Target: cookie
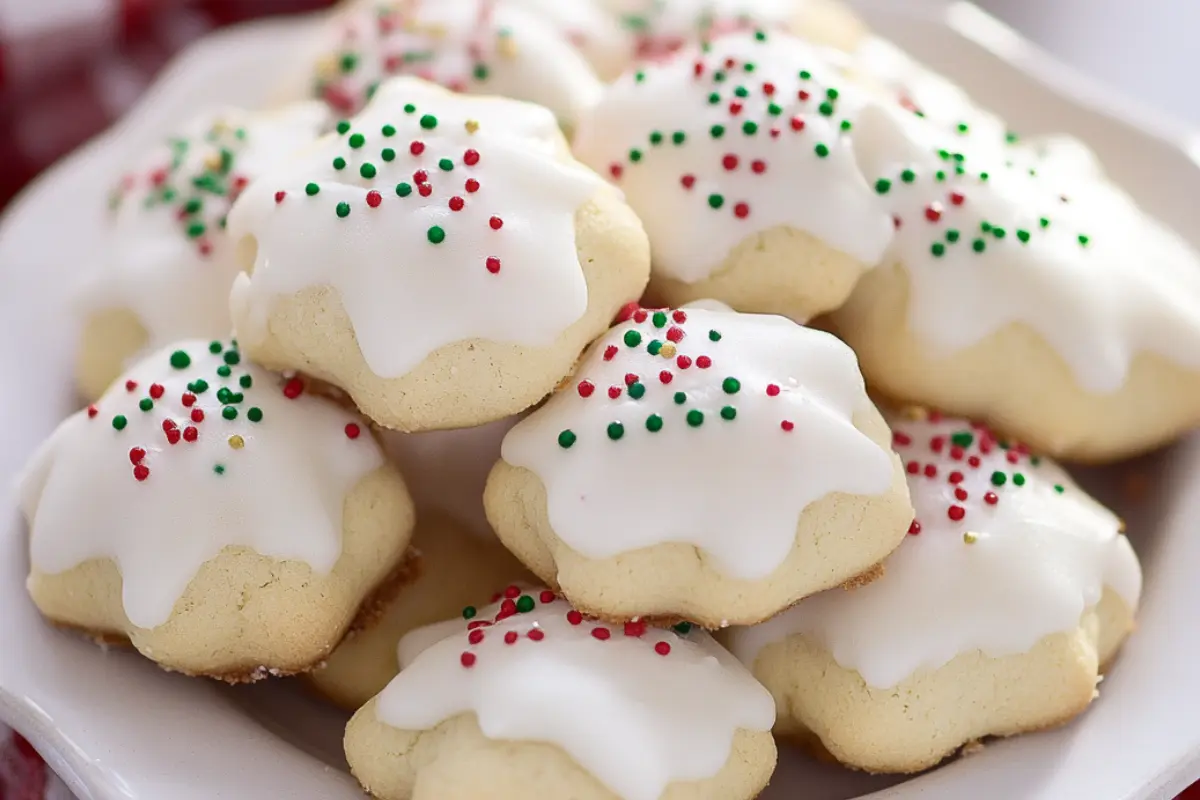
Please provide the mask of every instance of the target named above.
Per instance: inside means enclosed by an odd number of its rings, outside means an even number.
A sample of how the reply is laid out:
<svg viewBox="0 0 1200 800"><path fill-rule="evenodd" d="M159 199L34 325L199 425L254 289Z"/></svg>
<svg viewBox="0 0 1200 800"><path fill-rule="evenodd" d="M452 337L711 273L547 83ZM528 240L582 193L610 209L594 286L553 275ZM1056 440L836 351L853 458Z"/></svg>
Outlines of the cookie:
<svg viewBox="0 0 1200 800"><path fill-rule="evenodd" d="M842 305L861 276L882 258L892 237L893 220L859 170L847 134L863 98L815 48L785 34L760 32L723 36L701 50L690 48L661 63L648 64L610 86L603 99L583 118L574 144L577 157L614 181L640 216L650 238L653 260L652 297L671 306L710 296L743 311L777 313L801 321Z"/></svg>
<svg viewBox="0 0 1200 800"><path fill-rule="evenodd" d="M306 670L327 656L351 624L364 600L378 590L393 590L405 580L404 561L413 523L412 504L400 474L388 465L362 419L330 401L307 394L300 379L284 380L245 362L235 343L192 341L176 343L136 364L95 403L66 420L38 450L20 481L19 502L30 531L29 593L42 614L55 624L80 629L102 640L125 640L164 668L236 682Z"/></svg>
<svg viewBox="0 0 1200 800"><path fill-rule="evenodd" d="M730 646L775 695L781 735L817 736L825 749L844 764L875 772L914 772L931 767L967 743L989 735L1009 735L1058 725L1081 713L1095 696L1101 670L1130 631L1141 588L1141 569L1116 517L1081 490L1057 464L1033 455L1026 446L1000 439L986 427L956 418L917 414L892 418L896 449L905 463L916 516L906 541L887 560L882 578L852 591L832 590L809 598L763 625L730 631Z"/></svg>
<svg viewBox="0 0 1200 800"><path fill-rule="evenodd" d="M96 399L133 361L180 338L228 336L231 326L228 310L228 290L240 268L223 222L233 200L248 182L284 158L292 149L311 140L327 122L327 113L319 103L302 103L271 112L255 113L229 108L205 112L182 126L179 131L138 161L117 183L112 192L105 242L95 269L79 288L76 304L83 320L76 366L77 385L87 400Z"/></svg>
<svg viewBox="0 0 1200 800"><path fill-rule="evenodd" d="M1099 181L1073 178L1066 193L1060 181L1007 163L987 150L962 150L918 118L871 107L856 124L856 152L899 224L886 264L865 275L848 303L831 317L840 335L853 347L873 388L900 400L926 404L981 419L1047 453L1076 460L1105 461L1130 455L1168 441L1200 420L1200 261L1180 239L1143 213L1123 194Z"/></svg>
<svg viewBox="0 0 1200 800"><path fill-rule="evenodd" d="M541 579L562 592L581 611L607 619L687 619L711 628L759 622L809 594L867 573L902 541L912 517L902 466L890 448L890 431L867 396L852 352L834 337L779 317L694 309L640 309L591 346L571 381L506 435L483 498L489 519L502 541Z"/></svg>
<svg viewBox="0 0 1200 800"><path fill-rule="evenodd" d="M350 710L356 710L381 691L398 671L397 646L402 636L412 630L453 617L464 607L499 588L531 579L521 565L492 536L490 540L472 534L446 516L430 513L421 516L414 532L412 545L416 552L412 578L371 624L347 637L321 666L307 676L315 688L334 702Z"/></svg>
<svg viewBox="0 0 1200 800"><path fill-rule="evenodd" d="M499 2L488 0L372 0L356 3L328 20L315 62L310 91L342 116L359 113L384 80L399 75L412 75L463 93L510 97L546 106L568 128L582 109L596 101L602 85L584 57L551 18L544 17L537 8L522 8L530 2Z"/></svg>
<svg viewBox="0 0 1200 800"><path fill-rule="evenodd" d="M250 186L230 214L229 231L245 247L247 274L237 277L230 302L241 345L254 360L276 369L300 369L345 389L367 416L383 426L408 431L468 427L511 416L538 402L568 373L585 345L604 330L623 303L642 294L649 270L648 245L639 221L615 191L570 159L551 115L542 108L509 100L460 96L409 77L383 83L367 110L277 172Z"/></svg>
<svg viewBox="0 0 1200 800"><path fill-rule="evenodd" d="M764 788L775 765L775 745L768 731L775 715L770 696L741 665L702 631L654 629L638 622L614 627L589 621L550 591L515 592L488 608L465 608L462 618L412 632L400 644L401 673L350 720L344 741L352 773L379 800L458 800L486 797L496 800L537 797L583 800L750 800Z"/></svg>
<svg viewBox="0 0 1200 800"><path fill-rule="evenodd" d="M495 535L487 520L482 500L487 477L491 468L499 457L502 439L519 419L514 416L476 427L418 433L382 432L380 439L389 458L405 476L419 513L429 512L449 517L475 535L488 541L495 541Z"/></svg>

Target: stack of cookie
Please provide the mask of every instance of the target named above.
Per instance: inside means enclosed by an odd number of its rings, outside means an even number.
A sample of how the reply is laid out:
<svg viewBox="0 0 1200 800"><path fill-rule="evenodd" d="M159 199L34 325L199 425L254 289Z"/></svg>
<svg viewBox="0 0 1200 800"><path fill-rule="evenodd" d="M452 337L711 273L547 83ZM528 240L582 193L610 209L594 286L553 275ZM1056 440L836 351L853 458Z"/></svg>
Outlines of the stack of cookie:
<svg viewBox="0 0 1200 800"><path fill-rule="evenodd" d="M64 423L33 459L20 490L31 533L30 596L51 622L130 645L169 670L239 682L295 673L354 714L344 740L353 773L376 798L754 798L767 784L777 759L773 732L856 769L905 773L932 767L970 741L1062 724L1084 710L1134 622L1142 575L1121 523L1048 458L1107 463L1165 443L1200 422L1200 258L1106 179L1084 147L1062 137L1023 141L960 91L822 2L456 0L351 4L329 21L291 86L311 98L272 112L217 111L192 122L118 182L102 276L86 285L78 385L93 403Z"/></svg>

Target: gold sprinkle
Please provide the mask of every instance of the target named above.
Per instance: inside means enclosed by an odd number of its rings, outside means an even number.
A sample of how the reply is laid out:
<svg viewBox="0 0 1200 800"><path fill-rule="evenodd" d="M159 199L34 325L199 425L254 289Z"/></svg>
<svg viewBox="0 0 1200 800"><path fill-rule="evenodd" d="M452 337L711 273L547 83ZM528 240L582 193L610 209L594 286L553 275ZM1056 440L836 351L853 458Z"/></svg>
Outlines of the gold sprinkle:
<svg viewBox="0 0 1200 800"><path fill-rule="evenodd" d="M901 412L901 416L906 420L919 422L927 420L929 415L928 410L921 406L906 406Z"/></svg>
<svg viewBox="0 0 1200 800"><path fill-rule="evenodd" d="M232 449L238 450L244 447L245 442L242 436L234 434L228 438L227 442Z"/></svg>
<svg viewBox="0 0 1200 800"><path fill-rule="evenodd" d="M221 169L222 165L223 165L222 160L219 154L214 153L207 156L204 161L204 164L207 170L214 171Z"/></svg>
<svg viewBox="0 0 1200 800"><path fill-rule="evenodd" d="M322 80L327 80L337 74L339 70L338 61L330 54L320 58L317 62L315 71L318 78Z"/></svg>
<svg viewBox="0 0 1200 800"><path fill-rule="evenodd" d="M511 36L500 35L497 48L500 55L505 58L515 58L519 53L519 49L517 44Z"/></svg>
<svg viewBox="0 0 1200 800"><path fill-rule="evenodd" d="M659 355L667 359L673 358L676 354L677 350L675 345L672 343L664 343L659 351Z"/></svg>
<svg viewBox="0 0 1200 800"><path fill-rule="evenodd" d="M978 536L976 533L968 531L963 534L963 539L964 543L969 544L973 544L978 540Z"/></svg>
<svg viewBox="0 0 1200 800"><path fill-rule="evenodd" d="M474 134L479 128L479 121L472 119L468 119L464 124L466 131L470 134Z"/></svg>
<svg viewBox="0 0 1200 800"><path fill-rule="evenodd" d="M1122 533L1126 533L1126 524L1124 518L1118 518L1118 532Z"/></svg>

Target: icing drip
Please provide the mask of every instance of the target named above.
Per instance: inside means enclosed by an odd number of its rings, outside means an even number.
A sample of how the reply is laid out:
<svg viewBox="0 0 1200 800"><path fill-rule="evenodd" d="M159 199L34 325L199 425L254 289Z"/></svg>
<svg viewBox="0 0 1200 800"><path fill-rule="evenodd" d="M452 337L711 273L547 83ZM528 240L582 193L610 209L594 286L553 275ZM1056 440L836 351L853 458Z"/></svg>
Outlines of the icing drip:
<svg viewBox="0 0 1200 800"><path fill-rule="evenodd" d="M124 609L132 624L148 629L164 623L198 569L228 545L243 545L269 557L305 561L318 573L328 573L340 556L344 496L366 475L384 464L380 449L357 418L328 401L305 395L300 379L282 382L271 374L241 361L239 350L232 343L186 341L152 354L132 368L95 404L65 420L33 458L19 484L20 506L29 523L32 567L46 574L60 573L93 558L113 559L122 576Z"/></svg>
<svg viewBox="0 0 1200 800"><path fill-rule="evenodd" d="M234 109L206 112L185 125L179 133L154 150L120 179L110 196L111 219L101 268L80 288L79 303L86 309L128 308L139 318L149 334L149 348L155 349L182 337L226 335L230 329L227 294L238 269L231 244L224 232L225 217L233 201L248 182L283 159L292 149L311 140L327 122L326 110L318 103L302 103L274 112L256 114Z"/></svg>
<svg viewBox="0 0 1200 800"><path fill-rule="evenodd" d="M379 721L404 730L425 730L459 714L474 711L484 734L492 739L548 742L556 745L623 800L657 800L671 783L707 779L717 774L729 758L734 734L740 729L764 732L772 727L775 711L771 695L707 634L684 624L669 631L634 622L619 626L602 624L583 617L550 591L523 591L514 585L487 609L465 608L463 618L416 630L402 639L399 646L400 673L379 696L376 712Z"/></svg>
<svg viewBox="0 0 1200 800"><path fill-rule="evenodd" d="M549 113L535 106L496 98L480 99L451 94L415 79L401 78L383 84L367 110L312 146L303 156L249 187L230 214L230 233L237 239L249 236L257 240L257 259L252 276L239 276L231 299L243 338L250 342L261 337L275 297L326 284L339 292L366 362L377 375L394 378L411 370L434 350L457 341L475 338L532 346L548 346L586 311L587 287L575 248L575 211L603 185L593 174L565 159L561 137Z"/></svg>
<svg viewBox="0 0 1200 800"><path fill-rule="evenodd" d="M1037 331L1068 363L1081 387L1096 394L1119 390L1135 354L1148 350L1187 367L1200 368L1200 265L1195 254L1141 211L1124 195L1096 181L1073 180L1066 194L1058 181L1007 164L982 152L959 152L918 119L868 108L857 123L855 146L859 160L896 218L898 229L890 255L905 267L911 284L909 321L914 331L944 353L964 349L1016 321Z"/></svg>
<svg viewBox="0 0 1200 800"><path fill-rule="evenodd" d="M396 75L411 75L439 84L457 92L507 96L545 105L567 122L597 98L602 87L591 68L553 21L519 7L525 3L480 0L378 0L358 4L329 22L325 54L317 59L312 92L341 114L356 114L370 99L383 80Z"/></svg>
<svg viewBox="0 0 1200 800"><path fill-rule="evenodd" d="M893 223L857 168L847 136L860 103L850 91L828 80L835 75L814 49L782 33L726 36L702 50L686 50L664 64L649 65L620 79L581 125L575 147L581 159L614 180L642 219L651 240L656 272L691 283L706 279L738 243L754 233L784 224L810 233L828 245L872 266L880 259L891 237Z"/></svg>
<svg viewBox="0 0 1200 800"><path fill-rule="evenodd" d="M832 492L879 495L889 488L894 470L888 453L853 426L853 414L871 408L853 352L834 337L779 317L693 309L672 311L637 309L630 319L610 331L585 354L573 382L515 427L502 442L502 459L535 472L546 486L549 520L558 537L588 558L603 558L667 542L688 542L703 550L723 572L737 579L761 579L776 569L793 549L799 516L806 506Z"/></svg>
<svg viewBox="0 0 1200 800"><path fill-rule="evenodd" d="M796 634L809 635L828 648L840 666L858 671L869 685L884 689L898 684L921 668L938 669L959 654L979 649L991 658L1026 652L1047 635L1076 628L1084 611L1097 603L1107 585L1132 609L1137 607L1142 571L1116 517L1085 493L1053 462L1030 455L1024 445L1002 443L985 426L931 414L926 420L893 419L894 445L905 465L916 518L904 543L886 560L884 576L852 591L831 590L805 599L791 609L761 625L733 631L730 648L749 665L764 646Z"/></svg>

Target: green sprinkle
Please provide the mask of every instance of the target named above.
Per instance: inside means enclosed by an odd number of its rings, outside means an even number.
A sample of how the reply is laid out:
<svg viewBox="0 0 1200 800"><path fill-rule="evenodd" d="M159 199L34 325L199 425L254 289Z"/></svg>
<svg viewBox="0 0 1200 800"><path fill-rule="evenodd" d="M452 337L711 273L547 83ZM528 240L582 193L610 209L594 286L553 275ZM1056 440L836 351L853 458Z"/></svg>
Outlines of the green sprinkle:
<svg viewBox="0 0 1200 800"><path fill-rule="evenodd" d="M986 242L981 239L975 239L972 244L972 247L975 252L980 253L984 252L986 248Z"/></svg>
<svg viewBox="0 0 1200 800"><path fill-rule="evenodd" d="M226 351L222 357L224 362L229 365L235 365L240 363L240 354L238 350L234 349L231 349Z"/></svg>
<svg viewBox="0 0 1200 800"><path fill-rule="evenodd" d="M1065 489L1064 485L1059 484L1055 484L1053 487L1056 492L1060 494L1064 493Z"/></svg>
<svg viewBox="0 0 1200 800"><path fill-rule="evenodd" d="M946 233L946 237L947 241L951 243L955 243L959 240L960 236L960 232L956 229L948 229Z"/></svg>
<svg viewBox="0 0 1200 800"><path fill-rule="evenodd" d="M956 127L957 131L961 134L967 134L969 131L969 126L965 123L959 123Z"/></svg>
<svg viewBox="0 0 1200 800"><path fill-rule="evenodd" d="M840 130L844 132L848 132L853 128L852 124L850 120L843 120L840 124Z"/></svg>
<svg viewBox="0 0 1200 800"><path fill-rule="evenodd" d="M222 410L222 417L227 420L232 420L236 418L238 413L236 408L232 406L225 406Z"/></svg>
<svg viewBox="0 0 1200 800"><path fill-rule="evenodd" d="M673 400L677 405L681 405L685 403L687 399L686 394L681 391L677 391L673 396Z"/></svg>
<svg viewBox="0 0 1200 800"><path fill-rule="evenodd" d="M251 407L246 414L249 421L257 423L261 421L263 417L263 413L261 409L257 407Z"/></svg>
<svg viewBox="0 0 1200 800"><path fill-rule="evenodd" d="M381 128L381 132L384 137L390 137L394 136L396 132L396 128L390 124L386 124Z"/></svg>
<svg viewBox="0 0 1200 800"><path fill-rule="evenodd" d="M1019 241L1023 243L1028 243L1031 237L1031 235L1029 231L1021 229L1016 230L1016 235Z"/></svg>
<svg viewBox="0 0 1200 800"><path fill-rule="evenodd" d="M412 103L408 103L403 106L404 113L413 114L416 110L416 106Z"/></svg>
<svg viewBox="0 0 1200 800"><path fill-rule="evenodd" d="M716 342L721 340L722 336L718 331L714 329L709 331L708 336L711 341Z"/></svg>
<svg viewBox="0 0 1200 800"><path fill-rule="evenodd" d="M430 227L427 232L427 238L429 242L436 245L441 243L445 240L446 236L444 229L436 225Z"/></svg>
<svg viewBox="0 0 1200 800"><path fill-rule="evenodd" d="M889 192L892 184L890 180L884 178L880 178L875 183L874 187L877 194L884 195Z"/></svg>
<svg viewBox="0 0 1200 800"><path fill-rule="evenodd" d="M1006 133L1005 138L1006 142L1010 144L1014 144L1019 141L1019 135L1016 133L1011 131Z"/></svg>
<svg viewBox="0 0 1200 800"><path fill-rule="evenodd" d="M818 143L814 149L815 154L820 158L826 158L830 152L829 148L826 144L822 143Z"/></svg>
<svg viewBox="0 0 1200 800"><path fill-rule="evenodd" d="M1047 217L1043 217L1039 219L1040 227L1044 229L1050 227L1050 221Z"/></svg>
<svg viewBox="0 0 1200 800"><path fill-rule="evenodd" d="M345 168L346 162L344 158L339 156L334 158L332 163L333 167L337 170L341 170Z"/></svg>
<svg viewBox="0 0 1200 800"><path fill-rule="evenodd" d="M345 202L339 202L335 208L336 214L339 218L345 218L350 214L351 210L349 203Z"/></svg>
<svg viewBox="0 0 1200 800"><path fill-rule="evenodd" d="M444 171L452 171L454 167L454 164L452 160L447 158L441 158L438 163L439 168Z"/></svg>
<svg viewBox="0 0 1200 800"><path fill-rule="evenodd" d="M475 65L472 73L474 78L479 81L483 81L487 79L489 75L488 67L484 64L480 63Z"/></svg>
<svg viewBox="0 0 1200 800"><path fill-rule="evenodd" d="M1077 238L1080 245L1086 247L1090 241L1090 237L1081 233Z"/></svg>
<svg viewBox="0 0 1200 800"><path fill-rule="evenodd" d="M721 417L727 421L731 421L736 417L737 411L733 406L724 406L720 412Z"/></svg>
<svg viewBox="0 0 1200 800"><path fill-rule="evenodd" d="M1031 456L1030 461L1031 465L1037 467L1041 462L1041 458L1037 456Z"/></svg>
<svg viewBox="0 0 1200 800"><path fill-rule="evenodd" d="M693 427L697 427L703 424L704 417L703 413L697 409L693 409L687 413L686 418L688 424Z"/></svg>
<svg viewBox="0 0 1200 800"><path fill-rule="evenodd" d="M629 386L628 391L631 398L635 399L640 399L645 395L646 389L645 385L639 382L636 382Z"/></svg>
<svg viewBox="0 0 1200 800"><path fill-rule="evenodd" d="M184 369L191 365L191 359L187 352L180 350L175 350L170 357L170 365L176 369Z"/></svg>
<svg viewBox="0 0 1200 800"><path fill-rule="evenodd" d="M522 595L516 602L516 608L519 613L527 613L533 610L535 606L534 598L528 595Z"/></svg>
<svg viewBox="0 0 1200 800"><path fill-rule="evenodd" d="M819 112L824 116L830 116L834 113L835 109L833 104L827 101L821 103L818 107Z"/></svg>
<svg viewBox="0 0 1200 800"><path fill-rule="evenodd" d="M127 418L123 415L117 415L113 417L111 424L113 428L119 431L124 429L127 424Z"/></svg>
<svg viewBox="0 0 1200 800"><path fill-rule="evenodd" d="M974 442L974 436L969 432L964 431L955 433L950 437L952 445L953 444L960 447L968 447Z"/></svg>
<svg viewBox="0 0 1200 800"><path fill-rule="evenodd" d="M635 82L638 83L644 82L645 78L645 74L642 70L637 70L634 75Z"/></svg>
<svg viewBox="0 0 1200 800"><path fill-rule="evenodd" d="M215 354L221 353L223 349L223 344L219 341L215 340L210 343L208 348L210 353Z"/></svg>
<svg viewBox="0 0 1200 800"><path fill-rule="evenodd" d="M688 622L681 622L672 626L672 630L681 635L687 635L692 630L692 623Z"/></svg>
<svg viewBox="0 0 1200 800"><path fill-rule="evenodd" d="M711 104L718 104L721 100L720 94L716 92L711 92L708 97L708 102Z"/></svg>
<svg viewBox="0 0 1200 800"><path fill-rule="evenodd" d="M202 201L198 198L193 198L188 200L184 207L185 212L189 214L194 214L200 211L202 207Z"/></svg>
<svg viewBox="0 0 1200 800"><path fill-rule="evenodd" d="M412 189L411 185L405 182L402 182L396 185L396 193L399 197L403 198L408 196L412 193Z"/></svg>
<svg viewBox="0 0 1200 800"><path fill-rule="evenodd" d="M755 135L758 129L758 123L748 120L743 123L742 128L743 133L747 135Z"/></svg>
<svg viewBox="0 0 1200 800"><path fill-rule="evenodd" d="M901 180L905 183L911 183L916 179L916 174L913 170L909 169L905 169L901 174Z"/></svg>
<svg viewBox="0 0 1200 800"><path fill-rule="evenodd" d="M649 140L652 145L660 145L663 140L663 134L658 131L654 131L649 135Z"/></svg>
<svg viewBox="0 0 1200 800"><path fill-rule="evenodd" d="M229 403L233 393L230 389L223 387L218 390L216 397L217 397L218 402L225 404Z"/></svg>
<svg viewBox="0 0 1200 800"><path fill-rule="evenodd" d="M223 475L226 470L225 466L221 464L216 464L213 468L213 472L218 475Z"/></svg>
<svg viewBox="0 0 1200 800"><path fill-rule="evenodd" d="M652 414L646 419L645 427L651 432L657 432L661 430L663 426L663 421L662 417L656 414Z"/></svg>
<svg viewBox="0 0 1200 800"><path fill-rule="evenodd" d="M721 208L724 202L723 196L719 194L710 194L707 199L708 205L713 209L717 209Z"/></svg>
<svg viewBox="0 0 1200 800"><path fill-rule="evenodd" d="M358 59L354 53L346 53L341 58L339 63L342 71L348 73L354 70Z"/></svg>
<svg viewBox="0 0 1200 800"><path fill-rule="evenodd" d="M803 80L807 80L811 79L811 73L806 70L801 70L798 74L799 79Z"/></svg>
<svg viewBox="0 0 1200 800"><path fill-rule="evenodd" d="M153 400L149 398L143 398L139 403L139 408L144 412L152 410L154 406Z"/></svg>
<svg viewBox="0 0 1200 800"><path fill-rule="evenodd" d="M647 345L647 352L651 355L657 356L661 352L662 344L661 340L654 339Z"/></svg>
<svg viewBox="0 0 1200 800"><path fill-rule="evenodd" d="M630 329L623 335L623 340L626 345L630 347L635 347L639 345L642 339L642 337L639 331Z"/></svg>
<svg viewBox="0 0 1200 800"><path fill-rule="evenodd" d="M320 190L319 185L313 182L311 182L306 185L305 189L307 196L314 196L318 194Z"/></svg>
<svg viewBox="0 0 1200 800"><path fill-rule="evenodd" d="M202 223L198 222L194 222L189 224L186 230L187 234L190 238L197 238L203 235L206 230L206 226Z"/></svg>
<svg viewBox="0 0 1200 800"><path fill-rule="evenodd" d="M609 439L615 441L621 439L624 434L624 427L622 423L618 422L613 422L608 425L606 431Z"/></svg>
<svg viewBox="0 0 1200 800"><path fill-rule="evenodd" d="M754 35L755 41L762 42L766 41L767 37L766 33L761 30L757 30Z"/></svg>
<svg viewBox="0 0 1200 800"><path fill-rule="evenodd" d="M985 233L992 231L992 225L986 220L981 222L980 227L981 231Z"/></svg>
<svg viewBox="0 0 1200 800"><path fill-rule="evenodd" d="M203 379L199 379L194 382L188 384L187 387L189 391L195 394L200 394L205 392L209 387L208 383Z"/></svg>
<svg viewBox="0 0 1200 800"><path fill-rule="evenodd" d="M735 88L734 93L737 97L744 98L749 95L749 91L743 86L739 86Z"/></svg>
<svg viewBox="0 0 1200 800"><path fill-rule="evenodd" d="M685 142L686 138L686 134L682 131L677 131L672 134L672 142L676 145L681 145Z"/></svg>
<svg viewBox="0 0 1200 800"><path fill-rule="evenodd" d="M777 104L772 102L768 105L767 109L769 114L773 116L779 116L783 111L782 107Z"/></svg>
<svg viewBox="0 0 1200 800"><path fill-rule="evenodd" d="M438 121L436 117L432 115L426 114L421 117L419 121L420 126L424 129L429 130L435 129L437 127Z"/></svg>
<svg viewBox="0 0 1200 800"><path fill-rule="evenodd" d="M931 245L931 252L934 257L942 257L945 252L945 246L940 242L936 242Z"/></svg>
<svg viewBox="0 0 1200 800"><path fill-rule="evenodd" d="M715 124L710 127L710 136L715 139L721 138L725 132L725 127L719 124Z"/></svg>
<svg viewBox="0 0 1200 800"><path fill-rule="evenodd" d="M381 152L381 158L386 162L390 162L394 160L396 154L394 149L390 148L384 148Z"/></svg>
<svg viewBox="0 0 1200 800"><path fill-rule="evenodd" d="M722 383L722 389L727 394L736 394L740 389L740 381L732 377L726 377Z"/></svg>
<svg viewBox="0 0 1200 800"><path fill-rule="evenodd" d="M665 326L667 322L667 316L665 312L657 311L652 316L652 323L657 328L661 328Z"/></svg>
<svg viewBox="0 0 1200 800"><path fill-rule="evenodd" d="M1002 239L1006 237L1007 233L1006 229L1002 227L993 227L992 234L996 239Z"/></svg>
<svg viewBox="0 0 1200 800"><path fill-rule="evenodd" d="M359 132L351 135L348 141L349 146L354 149L361 148L365 143L365 136Z"/></svg>
<svg viewBox="0 0 1200 800"><path fill-rule="evenodd" d="M360 167L360 174L362 178L369 179L373 178L377 175L377 170L375 166L369 162L365 162Z"/></svg>
<svg viewBox="0 0 1200 800"><path fill-rule="evenodd" d="M477 609L473 606L465 606L462 611L462 617L467 620L471 619L475 617L477 613Z"/></svg>
<svg viewBox="0 0 1200 800"><path fill-rule="evenodd" d="M346 134L350 130L351 126L350 122L346 120L342 120L337 123L336 129L338 133L342 135Z"/></svg>
<svg viewBox="0 0 1200 800"><path fill-rule="evenodd" d="M1024 475L1020 473L1014 473L1012 477L1013 483L1018 486L1024 485L1026 480Z"/></svg>
<svg viewBox="0 0 1200 800"><path fill-rule="evenodd" d="M630 161L636 163L640 161L642 157L641 151L637 149L630 149L628 156Z"/></svg>
<svg viewBox="0 0 1200 800"><path fill-rule="evenodd" d="M1006 483L1007 477L1004 472L994 471L990 478L992 485L999 487L1004 485Z"/></svg>
<svg viewBox="0 0 1200 800"><path fill-rule="evenodd" d="M577 437L572 430L567 429L560 432L557 440L560 447L564 449L569 449L577 441Z"/></svg>
<svg viewBox="0 0 1200 800"><path fill-rule="evenodd" d="M231 368L227 365L222 365L217 368L216 372L218 376L223 377L228 377L231 373Z"/></svg>

